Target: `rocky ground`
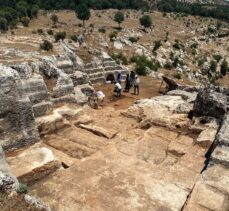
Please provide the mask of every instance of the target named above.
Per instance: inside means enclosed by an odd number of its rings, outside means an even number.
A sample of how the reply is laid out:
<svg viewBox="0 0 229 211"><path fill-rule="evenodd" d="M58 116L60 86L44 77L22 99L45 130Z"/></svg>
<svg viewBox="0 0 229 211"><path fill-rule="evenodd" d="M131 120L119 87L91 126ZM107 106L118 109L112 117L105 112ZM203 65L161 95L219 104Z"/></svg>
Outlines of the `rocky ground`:
<svg viewBox="0 0 229 211"><path fill-rule="evenodd" d="M228 89L214 86L204 87L209 79L206 73L215 54L223 56L218 62L214 76L218 75L220 65L223 59L228 60L228 24L224 23L212 34L207 33L209 27L217 26L216 20L179 16L174 14L166 15L156 12L150 14L154 24L153 29L144 31L139 25L138 20L140 13L125 10L127 18L122 24L123 30L111 41L109 35L118 25L112 20L115 10L92 11L92 17L85 28L79 27L80 21L76 19L74 13L69 11L57 12L59 20L53 31L67 31L68 38L55 43L53 36L46 33L53 25L49 18L51 14L40 14L38 19L33 20L28 28L19 27L5 34L1 34L0 54L0 146L5 150L7 164L2 149L0 153L0 187L7 195L2 195L0 207L11 205L11 200L22 199L21 208L26 210L26 206L40 210L78 210L196 210L204 211L208 210L229 211L228 136ZM143 55L160 66L158 72L149 70L150 76L140 77L141 83L140 95L136 96L131 93L123 93L120 99L113 97L113 84L107 83L108 78L115 78L119 71L124 81L127 72L134 69L134 64L128 61L134 55ZM107 95L104 104L96 110L87 106L87 99L94 90L101 90ZM165 91L165 84L161 84L162 74L181 79L177 88L163 95L159 91ZM54 46L53 51L47 52L38 49L43 39L51 41ZM78 35L85 33L85 43L80 48L68 35ZM21 182L27 185L31 196L18 194ZM114 56L117 52L128 60L125 64ZM228 86L227 75L216 82ZM161 46L153 53L154 43L161 39ZM168 68L169 63L173 63L178 58L177 67ZM136 44L130 42L129 37L139 38ZM105 33L97 31L104 27ZM201 57L201 66L197 63ZM177 77L178 72L182 78Z"/></svg>

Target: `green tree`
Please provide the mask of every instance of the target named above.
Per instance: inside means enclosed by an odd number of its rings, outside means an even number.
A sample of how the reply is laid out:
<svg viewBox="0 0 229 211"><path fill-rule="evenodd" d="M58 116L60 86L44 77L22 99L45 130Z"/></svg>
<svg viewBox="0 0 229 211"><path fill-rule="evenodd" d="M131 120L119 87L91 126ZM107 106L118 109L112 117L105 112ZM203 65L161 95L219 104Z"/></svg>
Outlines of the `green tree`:
<svg viewBox="0 0 229 211"><path fill-rule="evenodd" d="M83 21L83 26L85 26L85 22L87 19L88 21L91 15L90 12L90 10L86 4L84 3L80 3L82 4L78 5L75 12L76 12L76 16L81 20Z"/></svg>
<svg viewBox="0 0 229 211"><path fill-rule="evenodd" d="M228 73L226 72L229 72L229 69L227 61L224 59L221 65L220 71L223 76L224 76Z"/></svg>
<svg viewBox="0 0 229 211"><path fill-rule="evenodd" d="M145 27L143 28L148 28L152 26L152 20L150 16L149 15L145 15L143 16L138 20L140 20L140 24L143 26Z"/></svg>
<svg viewBox="0 0 229 211"><path fill-rule="evenodd" d="M52 21L54 26L58 21L58 16L54 14L53 15L52 14L50 18Z"/></svg>
<svg viewBox="0 0 229 211"><path fill-rule="evenodd" d="M0 31L6 31L8 27L7 22L7 20L5 18L1 17L0 18Z"/></svg>
<svg viewBox="0 0 229 211"><path fill-rule="evenodd" d="M115 23L116 21L119 25L119 29L120 28L120 24L124 21L124 15L121 11L117 11L119 12L116 12L114 17Z"/></svg>
<svg viewBox="0 0 229 211"><path fill-rule="evenodd" d="M213 72L215 72L217 68L217 63L216 62L212 60L210 66L210 70Z"/></svg>

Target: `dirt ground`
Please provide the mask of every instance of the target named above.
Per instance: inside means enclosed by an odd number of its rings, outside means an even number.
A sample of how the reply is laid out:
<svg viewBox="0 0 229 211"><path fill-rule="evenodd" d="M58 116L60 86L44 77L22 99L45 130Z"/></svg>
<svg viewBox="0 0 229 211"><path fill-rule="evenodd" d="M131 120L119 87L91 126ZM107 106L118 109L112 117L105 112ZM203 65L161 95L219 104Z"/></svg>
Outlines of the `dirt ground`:
<svg viewBox="0 0 229 211"><path fill-rule="evenodd" d="M122 109L126 109L132 105L135 101L140 99L149 98L160 95L159 89L161 84L161 81L148 77L141 76L140 78L141 82L140 87L140 93L138 96L134 94L134 90L133 86L129 93L123 92L120 98L115 97L113 92L114 88L114 84L101 85L97 85L95 86L95 90L97 91L102 90L106 96L104 103L105 108L106 107L112 107L118 110ZM122 82L122 87L124 90L125 86L125 82ZM164 85L162 88L163 89Z"/></svg>

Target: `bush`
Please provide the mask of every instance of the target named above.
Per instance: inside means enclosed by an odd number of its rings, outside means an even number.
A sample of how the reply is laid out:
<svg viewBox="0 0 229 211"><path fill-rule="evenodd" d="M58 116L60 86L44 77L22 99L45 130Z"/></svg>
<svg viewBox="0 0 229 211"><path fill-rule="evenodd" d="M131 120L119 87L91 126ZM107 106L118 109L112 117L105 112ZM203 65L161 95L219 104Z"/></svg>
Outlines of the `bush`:
<svg viewBox="0 0 229 211"><path fill-rule="evenodd" d="M30 20L28 17L22 17L20 21L24 27L28 27Z"/></svg>
<svg viewBox="0 0 229 211"><path fill-rule="evenodd" d="M0 16L0 31L6 31L8 29L7 20L5 18L1 18Z"/></svg>
<svg viewBox="0 0 229 211"><path fill-rule="evenodd" d="M53 48L53 47L52 43L46 40L45 39L41 45L40 43L40 49L47 51L54 49Z"/></svg>
<svg viewBox="0 0 229 211"><path fill-rule="evenodd" d="M149 69L155 71L159 70L158 69L158 66L153 63L152 61L148 59L143 55L144 56L135 56L131 57L130 61L136 64L136 68L135 70L137 74L141 75L145 75L149 74Z"/></svg>
<svg viewBox="0 0 229 211"><path fill-rule="evenodd" d="M126 57L121 53L117 54L113 54L113 53L109 55L119 64L128 65L128 61Z"/></svg>
<svg viewBox="0 0 229 211"><path fill-rule="evenodd" d="M141 25L145 27L143 28L148 28L152 26L152 21L150 16L149 15L146 15L142 16L139 20Z"/></svg>
<svg viewBox="0 0 229 211"><path fill-rule="evenodd" d="M220 70L221 73L224 77L227 73L228 71L229 73L229 69L227 61L224 59L221 65Z"/></svg>
<svg viewBox="0 0 229 211"><path fill-rule="evenodd" d="M178 50L183 48L184 47L182 43L178 40L175 40L175 43L173 44L173 48L178 49Z"/></svg>
<svg viewBox="0 0 229 211"><path fill-rule="evenodd" d="M48 36L49 35L53 35L54 34L53 29L52 31L51 29L47 31Z"/></svg>
<svg viewBox="0 0 229 211"><path fill-rule="evenodd" d="M214 54L213 57L217 62L218 63L222 58L222 56L218 54Z"/></svg>
<svg viewBox="0 0 229 211"><path fill-rule="evenodd" d="M78 36L74 35L71 35L70 38L72 41L77 42L78 40Z"/></svg>
<svg viewBox="0 0 229 211"><path fill-rule="evenodd" d="M129 40L131 43L136 43L137 42L139 38L133 37L129 37L128 41Z"/></svg>
<svg viewBox="0 0 229 211"><path fill-rule="evenodd" d="M57 42L62 39L63 41L66 37L66 32L57 32L55 35L55 41Z"/></svg>
<svg viewBox="0 0 229 211"><path fill-rule="evenodd" d="M160 48L162 44L161 45L161 40L157 40L159 41L155 41L154 44L153 52L155 52Z"/></svg>
<svg viewBox="0 0 229 211"><path fill-rule="evenodd" d="M169 70L173 68L171 67L173 67L171 63L167 61L165 65L164 66L165 69L169 69Z"/></svg>
<svg viewBox="0 0 229 211"><path fill-rule="evenodd" d="M117 39L118 32L119 31L114 31L109 34L110 41L113 41L116 37Z"/></svg>
<svg viewBox="0 0 229 211"><path fill-rule="evenodd" d="M207 58L206 57L202 57L198 59L198 65L199 67L203 65L207 60Z"/></svg>
<svg viewBox="0 0 229 211"><path fill-rule="evenodd" d="M210 64L210 70L213 72L215 72L217 68L217 63L216 62L212 60Z"/></svg>
<svg viewBox="0 0 229 211"><path fill-rule="evenodd" d="M176 73L172 76L175 76L173 77L179 80L182 78L182 75L179 73Z"/></svg>
<svg viewBox="0 0 229 211"><path fill-rule="evenodd" d="M52 21L54 26L58 21L58 16L54 14L53 15L52 14L50 18Z"/></svg>
<svg viewBox="0 0 229 211"><path fill-rule="evenodd" d="M190 47L193 49L196 49L198 47L198 43L193 43L193 45L192 43Z"/></svg>
<svg viewBox="0 0 229 211"><path fill-rule="evenodd" d="M99 28L98 31L101 33L106 33L106 31L105 27L101 27L103 28Z"/></svg>
<svg viewBox="0 0 229 211"><path fill-rule="evenodd" d="M115 23L116 21L119 25L120 28L120 24L124 21L124 14L122 12L118 11L118 13L117 11L114 17Z"/></svg>
<svg viewBox="0 0 229 211"><path fill-rule="evenodd" d="M37 29L37 33L39 34L43 34L43 32L44 34L43 29Z"/></svg>
<svg viewBox="0 0 229 211"><path fill-rule="evenodd" d="M19 182L19 187L17 191L19 193L23 194L27 194L28 193L28 189L27 185L20 183Z"/></svg>

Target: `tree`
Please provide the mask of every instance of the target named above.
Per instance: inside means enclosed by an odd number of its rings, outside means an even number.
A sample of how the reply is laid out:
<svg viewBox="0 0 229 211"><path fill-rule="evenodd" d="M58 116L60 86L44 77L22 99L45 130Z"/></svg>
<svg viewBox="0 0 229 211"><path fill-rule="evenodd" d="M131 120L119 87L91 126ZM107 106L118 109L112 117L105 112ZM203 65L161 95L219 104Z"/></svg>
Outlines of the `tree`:
<svg viewBox="0 0 229 211"><path fill-rule="evenodd" d="M148 28L152 26L152 21L150 16L149 15L145 15L140 18L140 23L143 27L144 25L144 28Z"/></svg>
<svg viewBox="0 0 229 211"><path fill-rule="evenodd" d="M52 21L54 26L58 21L58 16L54 14L53 15L52 14L50 18Z"/></svg>
<svg viewBox="0 0 229 211"><path fill-rule="evenodd" d="M91 15L90 13L90 9L88 7L85 3L80 3L80 5L78 5L75 12L76 12L76 16L81 20L83 21L83 26L85 26L85 21L89 19Z"/></svg>
<svg viewBox="0 0 229 211"><path fill-rule="evenodd" d="M228 64L226 60L224 59L221 65L220 71L223 76L225 76L229 70Z"/></svg>
<svg viewBox="0 0 229 211"><path fill-rule="evenodd" d="M120 24L124 21L124 14L120 11L116 12L116 13L114 17L115 23L116 21L119 25L119 29L120 28Z"/></svg>
<svg viewBox="0 0 229 211"><path fill-rule="evenodd" d="M210 70L213 72L215 72L217 68L217 63L216 62L212 60L210 66Z"/></svg>
<svg viewBox="0 0 229 211"><path fill-rule="evenodd" d="M6 31L8 27L7 24L7 20L4 18L0 17L0 31Z"/></svg>

